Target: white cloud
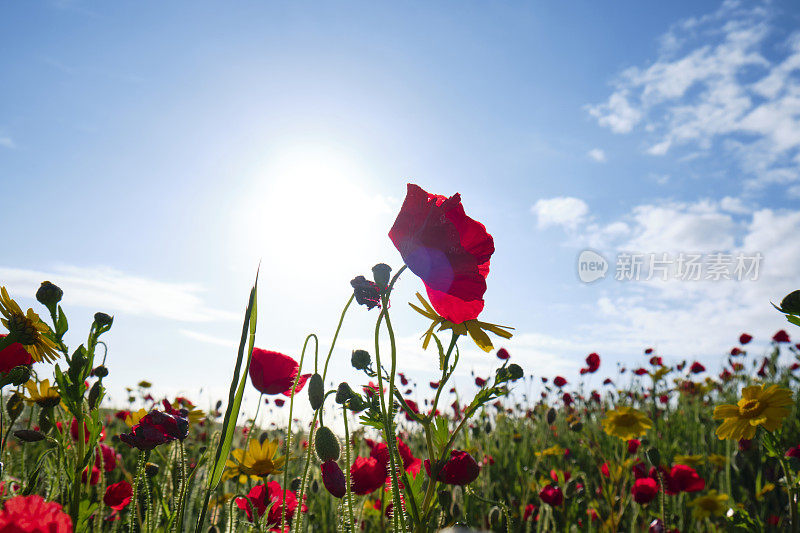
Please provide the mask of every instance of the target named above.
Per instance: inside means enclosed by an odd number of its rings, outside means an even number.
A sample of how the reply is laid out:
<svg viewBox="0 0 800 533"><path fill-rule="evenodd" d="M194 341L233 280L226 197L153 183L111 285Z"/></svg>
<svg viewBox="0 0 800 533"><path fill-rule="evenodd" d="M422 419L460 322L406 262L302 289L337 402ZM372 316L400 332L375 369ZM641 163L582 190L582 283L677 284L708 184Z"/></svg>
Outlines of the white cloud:
<svg viewBox="0 0 800 533"><path fill-rule="evenodd" d="M42 281L49 280L63 289L70 305L84 306L112 314L123 313L188 322L208 322L218 320L237 320L241 318L240 314L215 309L207 305L200 296L205 290L197 284L165 282L129 274L107 267L90 267L60 266L48 271L41 271L0 267L0 278L14 295L34 295Z"/></svg>
<svg viewBox="0 0 800 533"><path fill-rule="evenodd" d="M648 66L628 68L620 73L614 82L614 90L604 103L586 106L587 112L603 126L616 133L630 133L640 124L645 134L645 151L652 155L663 155L680 146L708 151L717 144L740 163L744 171L752 176L749 186L770 182L789 182L800 178L798 155L800 151L800 49L800 32L784 39L776 54L771 38L779 34L772 25L774 15L768 7L745 5L728 0L715 12L700 18L687 19L677 24L663 37L660 55Z"/></svg>
<svg viewBox="0 0 800 533"><path fill-rule="evenodd" d="M17 146L13 139L9 136L4 134L0 134L0 146L5 148L12 149L16 148Z"/></svg>
<svg viewBox="0 0 800 533"><path fill-rule="evenodd" d="M539 228L545 228L551 226L562 226L566 228L574 228L584 221L589 211L588 205L582 200L574 197L557 197L549 199L540 199L531 207L531 212L536 215Z"/></svg>
<svg viewBox="0 0 800 533"><path fill-rule="evenodd" d="M230 348L237 348L238 346L237 342L229 339L217 337L200 332L184 329L180 329L179 332L183 335L194 340L204 343Z"/></svg>
<svg viewBox="0 0 800 533"><path fill-rule="evenodd" d="M605 152L603 150L598 148L595 148L588 151L587 155L592 159L597 162L603 163L607 160Z"/></svg>

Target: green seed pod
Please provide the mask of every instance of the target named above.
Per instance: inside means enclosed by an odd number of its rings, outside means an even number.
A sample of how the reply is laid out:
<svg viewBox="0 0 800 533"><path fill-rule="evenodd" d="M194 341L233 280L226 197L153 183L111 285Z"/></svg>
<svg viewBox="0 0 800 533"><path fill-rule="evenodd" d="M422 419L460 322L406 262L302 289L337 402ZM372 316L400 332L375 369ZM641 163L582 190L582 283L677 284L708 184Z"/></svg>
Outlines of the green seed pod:
<svg viewBox="0 0 800 533"><path fill-rule="evenodd" d="M516 381L524 376L524 372L522 368L518 365L513 363L508 366L509 373L511 381Z"/></svg>
<svg viewBox="0 0 800 533"><path fill-rule="evenodd" d="M548 411L546 415L546 421L548 425L552 425L555 421L557 417L557 412L555 408L551 407Z"/></svg>
<svg viewBox="0 0 800 533"><path fill-rule="evenodd" d="M107 376L108 374L108 370L105 366L101 365L100 365L93 370L93 374L99 378L103 378Z"/></svg>
<svg viewBox="0 0 800 533"><path fill-rule="evenodd" d="M38 422L41 433L47 434L53 426L51 418L52 413L52 409L42 408L39 413Z"/></svg>
<svg viewBox="0 0 800 533"><path fill-rule="evenodd" d="M322 378L318 373L314 373L309 380L308 393L309 399L311 406L314 411L318 410L323 405L324 395L324 386Z"/></svg>
<svg viewBox="0 0 800 533"><path fill-rule="evenodd" d="M290 485L290 489L294 492L299 492L302 483L302 479L301 477L297 477L293 479L292 478Z"/></svg>
<svg viewBox="0 0 800 533"><path fill-rule="evenodd" d="M488 420L485 425L484 430L486 434L490 434L492 430L492 426L490 422Z"/></svg>
<svg viewBox="0 0 800 533"><path fill-rule="evenodd" d="M312 494L317 494L319 491L319 484L317 480L313 479L309 487Z"/></svg>
<svg viewBox="0 0 800 533"><path fill-rule="evenodd" d="M660 452L654 447L650 447L646 452L646 456L648 460L652 465L656 466L660 466Z"/></svg>
<svg viewBox="0 0 800 533"><path fill-rule="evenodd" d="M358 370L363 370L367 368L371 363L371 357L369 353L365 350L353 350L351 357L351 363L354 368Z"/></svg>
<svg viewBox="0 0 800 533"><path fill-rule="evenodd" d="M384 263L379 263L372 267L373 279L378 286L382 289L388 286L390 279L391 267Z"/></svg>
<svg viewBox="0 0 800 533"><path fill-rule="evenodd" d="M493 526L499 525L501 523L502 515L500 508L495 506L490 509L488 518L489 520L489 524Z"/></svg>
<svg viewBox="0 0 800 533"><path fill-rule="evenodd" d="M159 466L155 463L147 462L145 465L145 474L149 477L151 478L157 475L159 470Z"/></svg>
<svg viewBox="0 0 800 533"><path fill-rule="evenodd" d="M334 461L338 461L340 454L340 444L338 439L334 433L326 426L322 426L316 431L315 438L315 449L317 456L321 462Z"/></svg>
<svg viewBox="0 0 800 533"><path fill-rule="evenodd" d="M97 405L101 390L101 386L100 381L96 381L91 388L87 399L89 408L90 410L94 409Z"/></svg>
<svg viewBox="0 0 800 533"><path fill-rule="evenodd" d="M99 312L94 314L94 319L95 323L100 327L107 326L111 326L113 323L113 317L105 313Z"/></svg>
<svg viewBox="0 0 800 533"><path fill-rule="evenodd" d="M23 384L27 382L30 378L31 373L30 371L30 367L26 366L19 366L12 368L8 375L9 383L18 386Z"/></svg>
<svg viewBox="0 0 800 533"><path fill-rule="evenodd" d="M41 441L46 437L42 433L38 431L28 430L18 430L14 432L14 436L21 441L27 443Z"/></svg>

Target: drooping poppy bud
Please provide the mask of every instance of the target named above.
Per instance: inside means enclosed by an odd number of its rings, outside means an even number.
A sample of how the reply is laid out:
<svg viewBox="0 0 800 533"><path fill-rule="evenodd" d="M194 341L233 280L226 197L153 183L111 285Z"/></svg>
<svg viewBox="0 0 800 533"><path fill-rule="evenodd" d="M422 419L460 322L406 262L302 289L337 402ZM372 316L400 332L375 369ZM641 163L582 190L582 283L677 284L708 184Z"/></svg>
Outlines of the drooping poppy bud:
<svg viewBox="0 0 800 533"><path fill-rule="evenodd" d="M324 461L321 467L321 471L323 483L330 494L337 498L342 498L346 493L346 480L343 472L335 460Z"/></svg>
<svg viewBox="0 0 800 533"><path fill-rule="evenodd" d="M308 392L310 404L314 411L318 410L322 406L324 399L324 386L322 378L320 374L316 373L310 377Z"/></svg>
<svg viewBox="0 0 800 533"><path fill-rule="evenodd" d="M337 461L340 455L340 447L339 440L329 428L325 426L321 426L315 433L315 450L321 462L333 461Z"/></svg>
<svg viewBox="0 0 800 533"><path fill-rule="evenodd" d="M365 350L359 349L353 351L351 357L351 363L354 368L358 370L364 370L368 368L371 363L371 359L370 354Z"/></svg>

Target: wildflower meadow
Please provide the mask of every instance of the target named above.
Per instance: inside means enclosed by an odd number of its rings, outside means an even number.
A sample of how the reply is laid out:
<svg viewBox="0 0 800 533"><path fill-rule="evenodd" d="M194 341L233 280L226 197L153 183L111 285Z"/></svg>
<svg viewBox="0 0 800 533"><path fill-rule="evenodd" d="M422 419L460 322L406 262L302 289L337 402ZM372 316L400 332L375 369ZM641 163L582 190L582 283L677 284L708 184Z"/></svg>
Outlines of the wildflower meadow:
<svg viewBox="0 0 800 533"><path fill-rule="evenodd" d="M352 273L350 297L330 323L308 327L333 328L332 344L323 346L314 332L299 340L296 353L276 352L258 332L257 290L268 266L262 265L247 296L238 349L230 352L229 394L206 406L190 397L153 398L151 382L129 383L127 404L107 400L105 387L114 379L114 347L104 341L116 318L98 311L89 325L70 322L61 306L71 298L54 280L43 280L36 296L39 308L23 310L5 286L1 291L0 382L2 386L0 501L0 532L208 532L261 531L430 532L453 527L497 532L586 531L628 532L753 531L800 531L800 433L798 384L800 320L800 291L776 296L775 312L785 315L789 323L769 340L768 350L754 349L748 331L719 349L720 373L696 359L667 364L658 350L644 346L638 365L608 370L602 353L575 354L584 364L572 375L544 375L519 363L504 344L521 324L494 324L492 307L483 303L493 257L504 253L483 223L468 216L469 197L437 195L411 183L387 236L399 254L378 258L370 271ZM391 321L398 314L410 314L418 324L419 340L438 378L412 389ZM473 377L475 386L462 391L452 378L467 372L459 362L461 350L475 346L496 363L493 373ZM343 323L356 312L374 318L374 344L352 347L337 344ZM267 405L288 413L288 425L277 428L257 412ZM410 303L392 297L398 283L420 287ZM242 412L245 390L259 391L258 411ZM348 380L333 384L327 375L331 366L350 367ZM78 329L87 336L80 346L66 346L65 332ZM310 417L296 416L301 406L309 406Z"/></svg>

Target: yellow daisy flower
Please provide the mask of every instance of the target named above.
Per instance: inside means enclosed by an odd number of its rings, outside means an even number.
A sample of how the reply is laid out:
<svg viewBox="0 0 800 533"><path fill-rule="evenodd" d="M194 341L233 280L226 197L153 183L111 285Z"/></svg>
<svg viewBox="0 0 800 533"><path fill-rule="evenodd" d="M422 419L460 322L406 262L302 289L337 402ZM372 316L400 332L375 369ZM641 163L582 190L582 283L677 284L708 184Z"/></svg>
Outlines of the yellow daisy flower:
<svg viewBox="0 0 800 533"><path fill-rule="evenodd" d="M238 475L240 478L248 476L252 478L262 478L269 475L282 472L285 461L284 456L275 456L279 446L279 441L264 440L263 444L254 439L249 442L247 450L241 449L236 449L231 452L232 458L225 463L229 471L225 478L231 478Z"/></svg>
<svg viewBox="0 0 800 533"><path fill-rule="evenodd" d="M716 407L713 416L714 420L723 420L722 424L716 429L716 434L720 440L725 439L737 440L754 438L758 426L762 426L768 431L772 432L780 427L784 418L789 414L793 400L791 391L776 385L746 386L742 391L742 396L737 405L724 404Z"/></svg>
<svg viewBox="0 0 800 533"><path fill-rule="evenodd" d="M690 466L696 466L704 463L704 457L701 455L676 455L673 460L674 463L679 464Z"/></svg>
<svg viewBox="0 0 800 533"><path fill-rule="evenodd" d="M649 418L642 412L630 407L619 407L614 410L608 412L602 422L605 432L624 440L629 440L640 436L646 432L653 425Z"/></svg>
<svg viewBox="0 0 800 533"><path fill-rule="evenodd" d="M142 417L144 417L148 413L143 407L137 411L129 413L125 418L125 422L129 427L133 427L134 425L138 424Z"/></svg>
<svg viewBox="0 0 800 533"><path fill-rule="evenodd" d="M727 457L717 454L710 454L708 457L708 461L718 468L724 468L727 463Z"/></svg>
<svg viewBox="0 0 800 533"><path fill-rule="evenodd" d="M535 452L535 456L539 457L546 456L563 456L565 450L557 444L553 446L537 452Z"/></svg>
<svg viewBox="0 0 800 533"><path fill-rule="evenodd" d="M716 490L711 490L705 495L699 497L691 501L688 505L694 507L693 516L699 520L712 516L720 516L724 514L728 507L726 503L729 497L725 494L718 494Z"/></svg>
<svg viewBox="0 0 800 533"><path fill-rule="evenodd" d="M32 380L28 381L25 386L28 392L28 396L25 400L29 403L34 403L43 408L52 408L59 404L60 400L60 396L57 389L50 385L49 379L44 379L37 384Z"/></svg>
<svg viewBox="0 0 800 533"><path fill-rule="evenodd" d="M5 287L0 287L0 312L3 316L0 321L9 331L10 337L16 342L20 343L36 362L51 362L58 358L57 345L53 339L50 329L32 309L28 309L27 314L23 313L19 306L9 295Z"/></svg>
<svg viewBox="0 0 800 533"><path fill-rule="evenodd" d="M426 350L436 326L439 332L450 328L457 335L469 335L476 344L485 352L490 352L493 348L492 342L486 332L489 331L505 339L511 338L513 334L508 331L515 328L479 321L475 319L456 324L439 315L420 293L415 293L424 308L418 307L411 303L408 304L416 311L432 321L432 323L424 335L423 348Z"/></svg>

